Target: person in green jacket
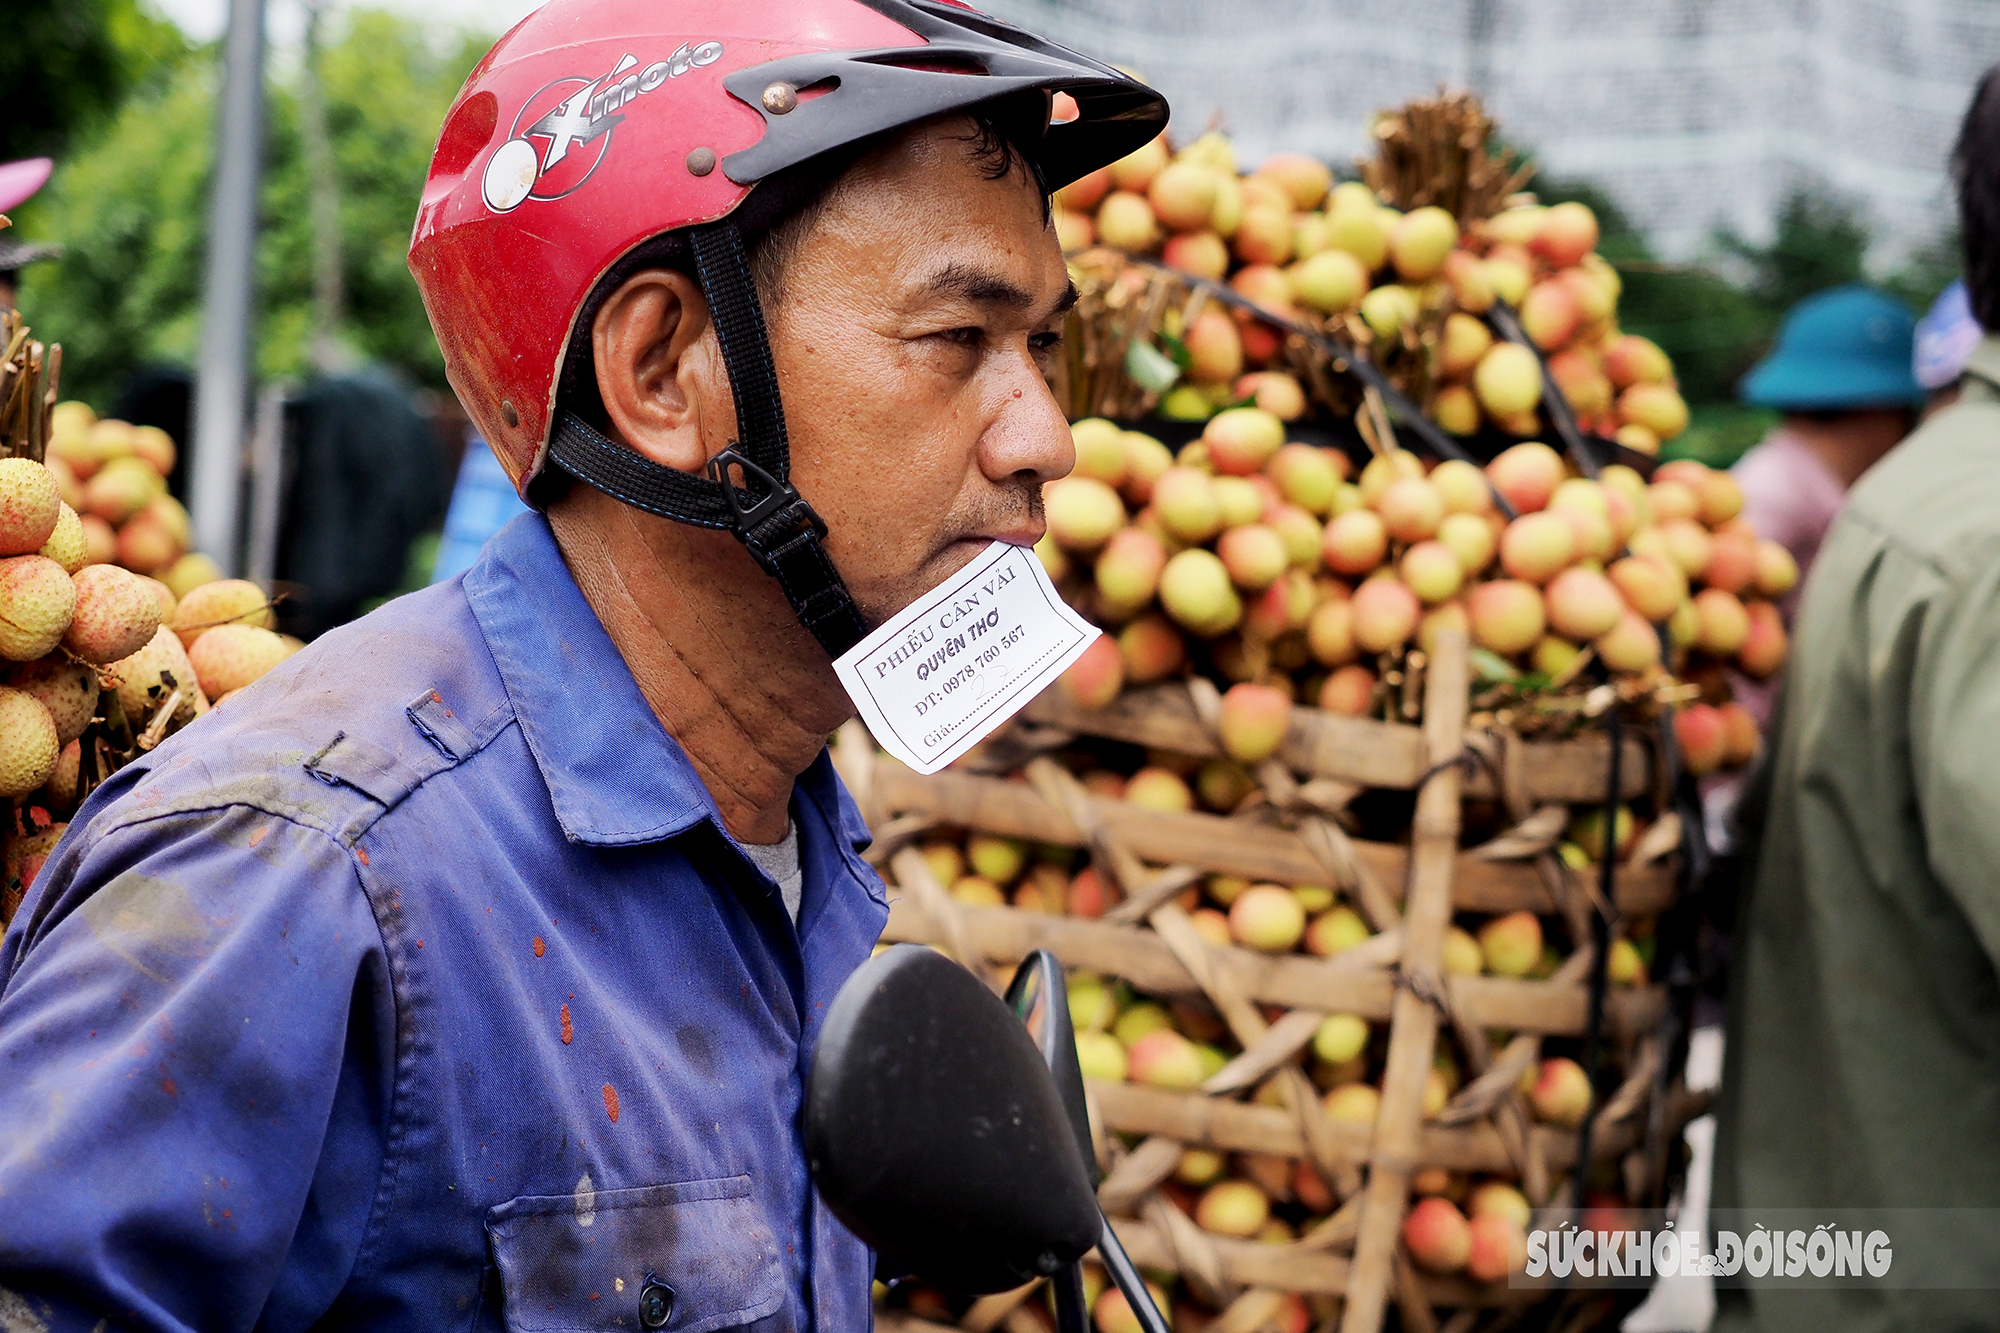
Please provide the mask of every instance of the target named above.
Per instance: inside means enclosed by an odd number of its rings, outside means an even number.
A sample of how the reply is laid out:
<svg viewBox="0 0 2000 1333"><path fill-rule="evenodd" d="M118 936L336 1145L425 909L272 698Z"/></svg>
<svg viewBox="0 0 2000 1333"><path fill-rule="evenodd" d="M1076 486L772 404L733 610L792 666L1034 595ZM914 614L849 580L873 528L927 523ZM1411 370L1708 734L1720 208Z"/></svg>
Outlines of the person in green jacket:
<svg viewBox="0 0 2000 1333"><path fill-rule="evenodd" d="M1791 666L1765 769L1745 803L1743 893L1735 936L1714 1190L1716 1209L1908 1209L1891 1232L1897 1267L2000 1280L2000 788L2000 336L2000 86L2000 65L1981 80L1953 152L1968 292L1985 337L1966 365L1962 394L1858 480L1820 550L1800 607ZM1722 1287L1716 1328L1770 1330L2000 1328L2000 1292L1987 1290L1901 1289L1889 1282L1811 1290Z"/></svg>

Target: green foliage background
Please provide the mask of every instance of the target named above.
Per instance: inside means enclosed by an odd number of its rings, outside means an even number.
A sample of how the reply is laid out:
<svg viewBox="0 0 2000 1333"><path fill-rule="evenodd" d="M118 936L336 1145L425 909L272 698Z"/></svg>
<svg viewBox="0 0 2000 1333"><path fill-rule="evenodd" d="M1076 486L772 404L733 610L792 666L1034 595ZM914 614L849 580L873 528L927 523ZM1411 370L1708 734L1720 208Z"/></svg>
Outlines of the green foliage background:
<svg viewBox="0 0 2000 1333"><path fill-rule="evenodd" d="M1592 207L1601 222L1600 253L1617 267L1624 285L1617 316L1621 329L1651 338L1667 352L1692 410L1689 431L1668 444L1665 452L1725 467L1762 436L1776 420L1776 414L1737 403L1736 384L1771 346L1787 309L1812 293L1849 282L1871 282L1921 314L1960 271L1957 237L1950 232L1910 257L1894 274L1871 276L1863 264L1872 236L1853 206L1833 195L1811 190L1794 191L1780 208L1769 244L1759 245L1726 230L1715 234L1711 264L1662 264L1639 229L1609 197L1589 183L1538 178L1529 185L1545 203L1576 199Z"/></svg>
<svg viewBox="0 0 2000 1333"><path fill-rule="evenodd" d="M62 159L52 185L16 216L22 236L64 244L64 259L25 271L21 305L38 331L65 343L64 390L105 410L131 372L148 363L192 363L196 352L218 72L215 49L181 44L83 144ZM443 388L442 363L403 258L437 127L467 72L490 44L487 38L460 33L441 40L415 22L375 10L347 11L318 61L339 182L345 305L341 336L361 357L393 365L417 383ZM308 174L300 136L298 78L270 79L259 262L258 374L303 375L312 331L312 244Z"/></svg>
<svg viewBox="0 0 2000 1333"><path fill-rule="evenodd" d="M8 114L0 119L0 161L61 153L75 141L100 127L131 93L147 87L163 69L185 54L187 44L175 26L140 7L138 0L8 0L3 11L6 40L0 43L0 86L8 101Z"/></svg>

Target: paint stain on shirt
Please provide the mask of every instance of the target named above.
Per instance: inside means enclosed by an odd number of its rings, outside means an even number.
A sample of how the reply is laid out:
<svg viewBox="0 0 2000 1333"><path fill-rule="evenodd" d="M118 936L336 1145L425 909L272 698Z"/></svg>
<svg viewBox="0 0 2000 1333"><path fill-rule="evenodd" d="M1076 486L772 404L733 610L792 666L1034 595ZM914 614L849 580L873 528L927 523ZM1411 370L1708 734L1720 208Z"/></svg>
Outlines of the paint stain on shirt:
<svg viewBox="0 0 2000 1333"><path fill-rule="evenodd" d="M537 958L544 956L546 949L545 941L539 936L534 936L532 942L532 949L534 954Z"/></svg>
<svg viewBox="0 0 2000 1333"><path fill-rule="evenodd" d="M565 1003L560 1006L560 1038L562 1043L566 1045L571 1043L573 1035L573 1027L569 1006ZM617 1117L614 1110L613 1119Z"/></svg>
<svg viewBox="0 0 2000 1333"><path fill-rule="evenodd" d="M204 957L214 930L208 919L197 910L187 889L173 881L126 871L85 899L78 912L100 944L143 974L165 982L173 961ZM154 963L168 968L164 971L156 969Z"/></svg>
<svg viewBox="0 0 2000 1333"><path fill-rule="evenodd" d="M602 1093L607 1113L611 1122L615 1124L619 1117L619 1100L615 1088L607 1082L602 1089Z"/></svg>

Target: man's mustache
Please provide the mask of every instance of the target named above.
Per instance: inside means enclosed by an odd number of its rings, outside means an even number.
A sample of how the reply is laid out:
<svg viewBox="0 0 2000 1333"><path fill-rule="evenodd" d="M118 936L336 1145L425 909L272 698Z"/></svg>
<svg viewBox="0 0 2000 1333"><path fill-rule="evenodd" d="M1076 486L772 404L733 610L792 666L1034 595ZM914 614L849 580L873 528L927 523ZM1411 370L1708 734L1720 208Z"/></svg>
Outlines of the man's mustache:
<svg viewBox="0 0 2000 1333"><path fill-rule="evenodd" d="M998 496L991 497L975 511L954 516L937 539L926 565L945 555L957 543L1021 527L1024 521L1037 525L1043 522L1044 512L1040 481L1022 479L1005 482ZM859 605L864 623L871 632L925 589L917 588L895 606Z"/></svg>
<svg viewBox="0 0 2000 1333"><path fill-rule="evenodd" d="M958 516L949 526L936 546L939 553L956 542L1018 527L1024 522L1040 525L1044 519L1042 483L1030 480L1011 480L1003 486L1001 495L974 513Z"/></svg>

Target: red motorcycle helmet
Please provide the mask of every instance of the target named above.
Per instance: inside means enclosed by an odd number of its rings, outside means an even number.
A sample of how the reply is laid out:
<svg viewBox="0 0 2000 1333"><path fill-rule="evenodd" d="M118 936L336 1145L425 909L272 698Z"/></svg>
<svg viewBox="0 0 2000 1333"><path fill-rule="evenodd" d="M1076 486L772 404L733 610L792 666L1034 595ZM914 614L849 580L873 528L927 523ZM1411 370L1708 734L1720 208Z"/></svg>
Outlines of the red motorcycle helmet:
<svg viewBox="0 0 2000 1333"><path fill-rule="evenodd" d="M825 527L790 483L783 408L736 214L761 180L935 115L1040 97L1033 135L1010 136L1053 190L1144 145L1165 127L1166 101L1132 77L949 0L552 0L505 35L471 73L444 120L416 219L409 262L457 394L523 495L549 466L668 519L733 531L783 587L802 620L836 657L866 633L820 541ZM600 285L640 247L666 235L684 250L710 304L737 404L740 439L701 478L663 467L610 440L562 406L565 363ZM1074 115L1051 121L1055 93L1067 93Z"/></svg>

